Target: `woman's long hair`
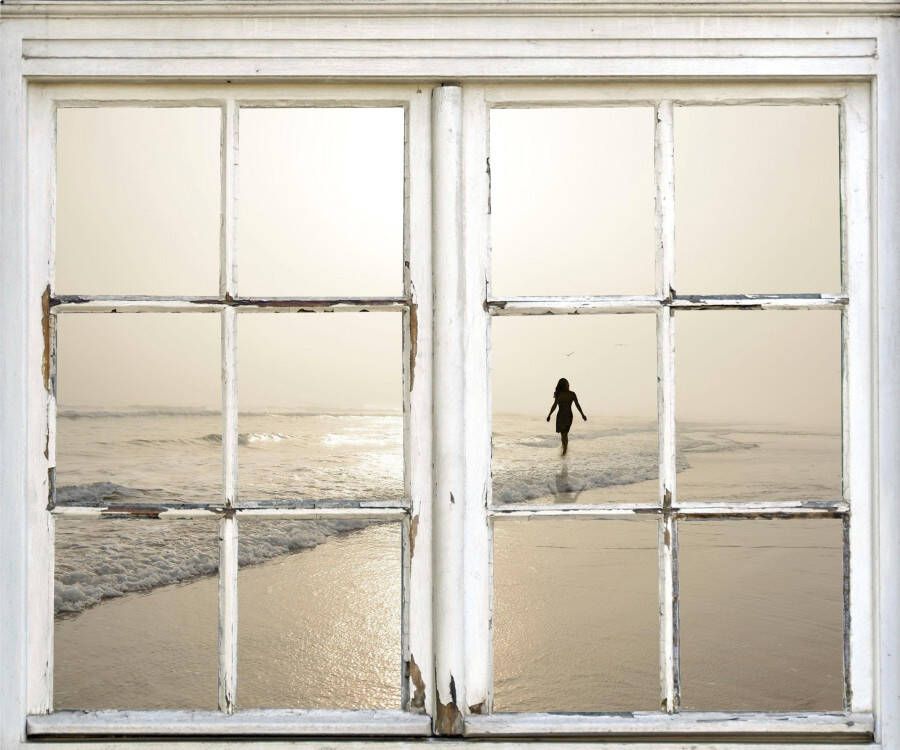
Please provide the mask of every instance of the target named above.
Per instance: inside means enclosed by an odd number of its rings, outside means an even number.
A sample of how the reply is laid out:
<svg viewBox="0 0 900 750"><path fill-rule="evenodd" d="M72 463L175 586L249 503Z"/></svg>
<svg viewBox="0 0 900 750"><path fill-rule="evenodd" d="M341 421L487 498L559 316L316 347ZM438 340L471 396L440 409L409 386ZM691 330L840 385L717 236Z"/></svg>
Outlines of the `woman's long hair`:
<svg viewBox="0 0 900 750"><path fill-rule="evenodd" d="M561 393L568 392L570 389L568 380L565 378L560 378L558 382L554 391L554 398L558 398Z"/></svg>

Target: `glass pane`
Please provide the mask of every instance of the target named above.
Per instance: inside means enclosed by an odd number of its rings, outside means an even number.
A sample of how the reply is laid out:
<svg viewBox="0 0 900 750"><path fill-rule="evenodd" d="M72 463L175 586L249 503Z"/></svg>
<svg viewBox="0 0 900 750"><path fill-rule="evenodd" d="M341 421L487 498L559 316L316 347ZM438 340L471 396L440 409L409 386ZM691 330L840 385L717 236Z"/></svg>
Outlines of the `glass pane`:
<svg viewBox="0 0 900 750"><path fill-rule="evenodd" d="M687 710L717 710L838 711L842 709L843 676L842 672L843 644L842 521L793 519L778 521L759 520L686 522L679 524L682 705Z"/></svg>
<svg viewBox="0 0 900 750"><path fill-rule="evenodd" d="M58 341L57 502L74 505L219 502L222 498L221 394L219 316L210 314L143 313L139 314L63 314L58 317Z"/></svg>
<svg viewBox="0 0 900 750"><path fill-rule="evenodd" d="M59 293L104 294L204 295L217 293L220 237L220 110L216 108L67 107L57 110L57 174L55 288Z"/></svg>
<svg viewBox="0 0 900 750"><path fill-rule="evenodd" d="M86 521L63 519L56 522L54 673L54 708L59 709L215 709L217 702L217 582L218 558L217 525L215 520L165 521L138 519L94 520Z"/></svg>
<svg viewBox="0 0 900 750"><path fill-rule="evenodd" d="M400 645L401 601L401 529L399 524L358 521L246 521L240 527L238 702L243 707L400 709L401 650Z"/></svg>
<svg viewBox="0 0 900 750"><path fill-rule="evenodd" d="M678 313L676 330L678 442L678 497L680 501L720 499L727 500L836 499L841 498L841 329L839 311L705 311Z"/></svg>
<svg viewBox="0 0 900 750"><path fill-rule="evenodd" d="M577 294L647 294L653 292L655 247L654 125L651 107L599 108L494 109L490 116L490 149L492 264L491 291L493 296Z"/></svg>
<svg viewBox="0 0 900 750"><path fill-rule="evenodd" d="M239 316L240 462L240 492L243 503L282 499L351 500L402 500L404 495L401 347L402 343L401 316L390 313L351 313L299 315L258 313Z"/></svg>
<svg viewBox="0 0 900 750"><path fill-rule="evenodd" d="M240 148L238 233L239 285L241 295L300 296L327 295L398 295L402 293L404 167L404 114L402 108L245 108L240 110Z"/></svg>
<svg viewBox="0 0 900 750"><path fill-rule="evenodd" d="M656 352L654 315L624 315L495 317L492 322L492 480L494 504L528 502L543 503L654 502L658 497L658 441L656 427ZM560 390L558 405L547 421L561 377L568 381L569 391ZM570 427L566 455L562 455L562 431ZM571 395L577 394L578 403L588 419L584 423Z"/></svg>
<svg viewBox="0 0 900 750"><path fill-rule="evenodd" d="M675 108L676 228L676 289L681 293L775 293L834 292L840 289L840 215L838 106L692 106Z"/></svg>
<svg viewBox="0 0 900 750"><path fill-rule="evenodd" d="M493 533L494 613L494 706L496 711L627 711L656 709L659 703L657 560L657 524L655 519L621 521L541 518L495 520Z"/></svg>

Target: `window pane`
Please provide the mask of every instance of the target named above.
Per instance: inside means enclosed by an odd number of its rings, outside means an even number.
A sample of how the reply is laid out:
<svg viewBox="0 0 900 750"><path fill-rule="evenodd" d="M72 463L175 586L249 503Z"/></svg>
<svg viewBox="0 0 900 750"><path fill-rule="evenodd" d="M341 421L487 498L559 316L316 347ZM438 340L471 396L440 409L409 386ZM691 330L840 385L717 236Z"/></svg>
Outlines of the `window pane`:
<svg viewBox="0 0 900 750"><path fill-rule="evenodd" d="M675 108L676 210L676 289L681 293L778 293L833 292L840 290L840 215L838 106L691 106Z"/></svg>
<svg viewBox="0 0 900 750"><path fill-rule="evenodd" d="M400 500L404 498L401 348L401 316L390 313L349 313L297 315L258 313L239 316L240 488L243 503L281 499L344 500Z"/></svg>
<svg viewBox="0 0 900 750"><path fill-rule="evenodd" d="M215 709L217 701L217 573L218 565L217 524L214 520L169 521L124 519L83 521L63 519L56 522L54 674L54 708L59 709L167 709L180 708Z"/></svg>
<svg viewBox="0 0 900 750"><path fill-rule="evenodd" d="M676 327L678 442L678 497L680 501L721 499L728 500L832 499L841 498L841 342L839 311L704 311L677 314Z"/></svg>
<svg viewBox="0 0 900 750"><path fill-rule="evenodd" d="M656 709L659 701L657 585L657 524L655 519L622 521L542 518L496 520L493 526L495 711L623 711Z"/></svg>
<svg viewBox="0 0 900 750"><path fill-rule="evenodd" d="M599 108L494 109L490 117L490 152L492 259L491 293L495 296L575 294L651 294L654 287L655 227L654 210L654 134L653 111L650 107Z"/></svg>
<svg viewBox="0 0 900 750"><path fill-rule="evenodd" d="M652 502L658 498L658 441L656 427L656 356L654 315L624 315L495 317L492 322L492 395L493 417L492 482L494 503L528 502L543 503ZM564 376L588 419L584 422L576 407L561 393L559 407L547 422L558 382ZM561 430L571 425L566 456L561 455Z"/></svg>
<svg viewBox="0 0 900 750"><path fill-rule="evenodd" d="M57 174L55 288L59 293L104 294L202 295L217 293L220 220L220 112L219 108L60 107L57 118Z"/></svg>
<svg viewBox="0 0 900 750"><path fill-rule="evenodd" d="M239 288L242 295L302 296L321 295L398 295L402 293L404 162L404 117L402 108L245 108L240 110L240 149L238 235Z"/></svg>
<svg viewBox="0 0 900 750"><path fill-rule="evenodd" d="M838 520L791 520L783 521L749 520L722 522L684 522L680 524L680 574L682 701L685 710L800 710L833 711L842 709L843 601L842 568L842 522Z"/></svg>
<svg viewBox="0 0 900 750"><path fill-rule="evenodd" d="M143 313L139 314L62 314L58 316L58 397L56 489L58 503L80 505L185 503L222 501L221 390L219 338L219 316L210 314Z"/></svg>
<svg viewBox="0 0 900 750"><path fill-rule="evenodd" d="M401 650L400 646L401 566L400 524L359 521L246 521L240 527L238 700L241 707L310 708L400 708Z"/></svg>

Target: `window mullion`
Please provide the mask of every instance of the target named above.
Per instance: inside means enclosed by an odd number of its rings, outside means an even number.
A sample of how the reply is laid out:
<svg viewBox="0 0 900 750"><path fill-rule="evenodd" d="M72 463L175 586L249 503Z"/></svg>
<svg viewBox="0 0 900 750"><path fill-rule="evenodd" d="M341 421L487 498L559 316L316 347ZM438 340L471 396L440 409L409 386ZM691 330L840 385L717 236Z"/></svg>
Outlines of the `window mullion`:
<svg viewBox="0 0 900 750"><path fill-rule="evenodd" d="M464 727L461 707L465 705L464 598L463 530L465 498L464 393L463 359L464 293L460 255L463 238L461 197L462 163L462 98L460 86L447 85L434 88L432 103L432 183L434 294L434 361L433 448L434 472L433 511L434 533L433 576L435 701L434 730L439 735L459 735Z"/></svg>
<svg viewBox="0 0 900 750"><path fill-rule="evenodd" d="M659 441L659 489L662 512L659 522L659 560L660 668L661 708L670 714L678 710L680 686L678 655L678 615L677 528L672 506L675 499L676 466L675 415L674 311L670 305L664 305L657 310L658 421ZM673 109L672 101L662 101L657 104L654 151L656 190L657 248L657 293L663 300L670 300L674 294L674 164Z"/></svg>
<svg viewBox="0 0 900 750"><path fill-rule="evenodd" d="M233 508L237 500L237 452L238 446L236 309L227 306L221 313L222 373L223 403L223 460L225 503L226 512L219 524L219 559L218 706L220 710L230 714L235 710L237 679L237 622L238 524ZM223 114L221 152L221 189L222 211L220 273L220 293L224 296L236 296L236 257L234 237L235 176L237 116L234 100L227 100Z"/></svg>

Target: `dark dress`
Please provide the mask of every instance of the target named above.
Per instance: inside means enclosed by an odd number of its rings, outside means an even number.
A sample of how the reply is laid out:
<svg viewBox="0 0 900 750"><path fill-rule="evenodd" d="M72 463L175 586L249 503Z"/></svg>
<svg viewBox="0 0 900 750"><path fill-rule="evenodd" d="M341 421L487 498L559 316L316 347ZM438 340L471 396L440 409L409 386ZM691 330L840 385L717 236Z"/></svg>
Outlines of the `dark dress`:
<svg viewBox="0 0 900 750"><path fill-rule="evenodd" d="M556 398L558 409L556 419L556 433L569 432L573 421L572 405L576 398L575 392L571 391L560 392Z"/></svg>

